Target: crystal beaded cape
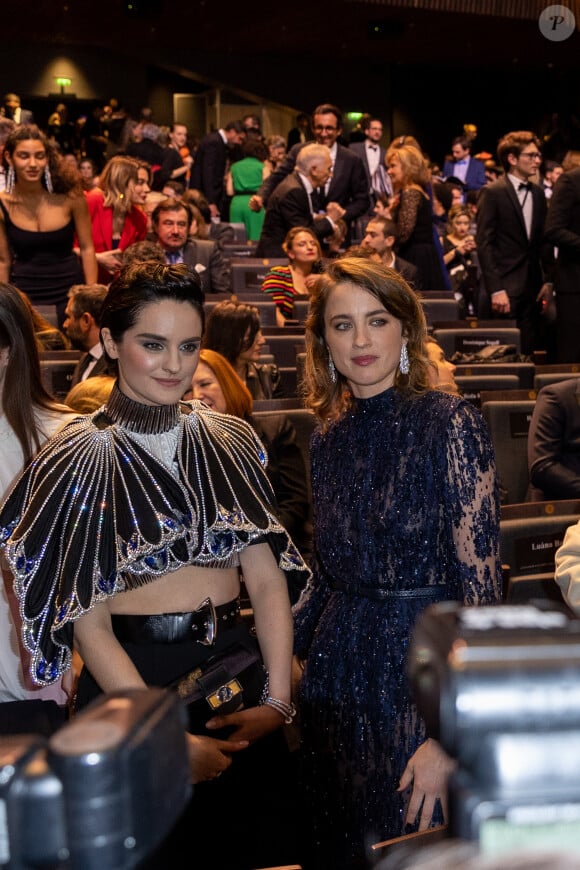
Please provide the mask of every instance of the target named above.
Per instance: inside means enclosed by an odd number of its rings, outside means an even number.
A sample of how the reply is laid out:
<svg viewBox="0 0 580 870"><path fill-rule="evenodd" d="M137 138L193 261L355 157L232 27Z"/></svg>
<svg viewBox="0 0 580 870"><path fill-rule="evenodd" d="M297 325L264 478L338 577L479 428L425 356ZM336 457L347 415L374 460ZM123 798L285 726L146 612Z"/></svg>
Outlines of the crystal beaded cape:
<svg viewBox="0 0 580 870"><path fill-rule="evenodd" d="M265 473L266 457L260 441L246 422L211 411L199 402L191 402L192 414L176 413L173 429L155 434L173 443L173 469L168 468L137 440L143 437L108 417L110 405L90 416L77 418L47 443L23 473L0 513L0 534L13 575L21 612L23 641L31 656L31 675L38 685L48 685L65 672L70 664L74 621L99 601L188 565L227 567L238 552L256 540L267 540L284 572L308 570L274 513L274 497ZM125 405L141 407L127 399L117 390Z"/></svg>
<svg viewBox="0 0 580 870"><path fill-rule="evenodd" d="M499 511L493 454L485 423L478 411L462 399L434 391L410 400L394 389L359 402L323 434L314 434L311 453L316 555L313 577L295 608L295 649L307 659L300 691L306 800L305 817L312 818L315 837L321 851L313 865L318 868L359 866L365 842L376 842L403 834L403 800L395 791L407 761L424 738L423 725L412 702L405 673L408 642L419 611L440 600L459 600L471 605L499 602L501 582L498 542ZM343 585L349 592L333 591L332 585Z"/></svg>

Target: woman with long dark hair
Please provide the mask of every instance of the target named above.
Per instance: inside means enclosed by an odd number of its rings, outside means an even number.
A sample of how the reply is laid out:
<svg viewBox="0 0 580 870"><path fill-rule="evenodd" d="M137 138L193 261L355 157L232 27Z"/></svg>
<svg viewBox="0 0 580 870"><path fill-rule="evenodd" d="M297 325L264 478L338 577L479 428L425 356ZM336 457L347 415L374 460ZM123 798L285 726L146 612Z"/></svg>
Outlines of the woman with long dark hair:
<svg viewBox="0 0 580 870"><path fill-rule="evenodd" d="M7 171L6 189L0 195L0 281L10 281L27 294L34 305L56 305L59 323L63 322L69 287L78 283L94 283L97 279L97 268L88 212L78 174L68 169L59 156L53 143L34 125L23 125L16 128L6 141L3 158ZM78 241L80 261L73 249L75 235Z"/></svg>
<svg viewBox="0 0 580 870"><path fill-rule="evenodd" d="M0 465L0 503L18 475L46 440L74 416L69 409L57 403L42 385L37 341L30 309L25 296L10 284L0 284L0 451L3 459ZM13 605L11 617L9 604L12 600L11 576L5 564L2 568L5 585L0 583L0 702L53 698L63 705L67 699L58 686L47 691L40 690L26 681L21 666L18 639L13 620L18 620L18 607ZM15 723L6 710L2 713L2 732L6 733ZM23 726L26 720L20 706L18 711Z"/></svg>

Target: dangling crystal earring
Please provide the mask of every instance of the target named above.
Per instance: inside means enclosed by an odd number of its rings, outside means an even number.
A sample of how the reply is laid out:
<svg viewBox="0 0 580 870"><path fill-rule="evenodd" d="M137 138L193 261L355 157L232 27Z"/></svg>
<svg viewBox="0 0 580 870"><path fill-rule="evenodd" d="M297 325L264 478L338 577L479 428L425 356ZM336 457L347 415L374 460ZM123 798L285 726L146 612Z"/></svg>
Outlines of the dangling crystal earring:
<svg viewBox="0 0 580 870"><path fill-rule="evenodd" d="M331 356L329 355L328 368L329 372L329 376L332 383L336 383L337 379L337 374L335 366Z"/></svg>
<svg viewBox="0 0 580 870"><path fill-rule="evenodd" d="M409 361L409 357L406 343L404 343L401 348L399 367L400 372L404 375L408 375L410 367Z"/></svg>
<svg viewBox="0 0 580 870"><path fill-rule="evenodd" d="M53 193L53 187L51 175L48 164L44 171L44 180L47 191L51 194Z"/></svg>
<svg viewBox="0 0 580 870"><path fill-rule="evenodd" d="M6 193L11 194L13 191L15 184L15 172L13 166L10 165L7 174L5 187Z"/></svg>

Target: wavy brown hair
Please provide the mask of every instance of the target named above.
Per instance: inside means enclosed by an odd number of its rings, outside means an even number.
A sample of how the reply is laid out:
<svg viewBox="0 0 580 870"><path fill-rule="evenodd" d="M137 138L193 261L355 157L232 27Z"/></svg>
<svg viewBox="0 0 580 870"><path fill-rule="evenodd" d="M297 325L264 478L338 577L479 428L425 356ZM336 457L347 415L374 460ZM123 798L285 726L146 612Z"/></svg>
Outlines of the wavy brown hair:
<svg viewBox="0 0 580 870"><path fill-rule="evenodd" d="M401 321L403 335L407 340L410 369L408 376L397 370L393 386L407 397L421 396L430 389L429 365L424 346L427 330L425 317L419 298L399 273L380 264L361 257L345 257L329 263L324 274L320 276L311 297L309 314L306 324L306 359L303 386L304 399L307 406L311 408L324 426L344 413L352 402L346 379L337 371L336 381L331 380L329 372L329 354L326 342L325 312L328 299L334 287L340 283L351 283L370 293L394 317Z"/></svg>
<svg viewBox="0 0 580 870"><path fill-rule="evenodd" d="M11 157L23 141L38 141L46 151L53 190L54 194L68 194L74 191L78 192L82 190L78 171L67 167L62 161L55 144L47 138L43 132L35 125L18 125L8 137L5 144L3 159L4 166L8 169L7 155ZM41 185L46 189L46 182L43 175Z"/></svg>

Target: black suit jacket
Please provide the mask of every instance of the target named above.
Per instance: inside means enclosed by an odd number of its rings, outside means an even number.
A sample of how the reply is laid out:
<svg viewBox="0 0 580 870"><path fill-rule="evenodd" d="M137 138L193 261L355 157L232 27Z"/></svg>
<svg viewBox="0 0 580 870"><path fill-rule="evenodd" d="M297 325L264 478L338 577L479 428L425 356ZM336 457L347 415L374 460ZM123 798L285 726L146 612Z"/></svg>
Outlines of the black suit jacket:
<svg viewBox="0 0 580 870"><path fill-rule="evenodd" d="M564 294L578 294L580 290L580 167L560 175L551 198L546 225L546 238L552 244L558 247L558 254L555 279L557 296Z"/></svg>
<svg viewBox="0 0 580 870"><path fill-rule="evenodd" d="M543 387L538 394L528 434L528 463L530 471L530 482L541 490L545 499L580 498L580 377L571 379Z"/></svg>
<svg viewBox="0 0 580 870"><path fill-rule="evenodd" d="M369 194L372 197L373 192L372 183L372 179L369 166L367 160L366 140L362 142L354 142L349 145L349 149L360 158L366 173ZM385 160L386 150L381 146L379 146L379 165L383 167L385 184L386 188L392 193L392 184L389 177L386 172L385 165Z"/></svg>
<svg viewBox="0 0 580 870"><path fill-rule="evenodd" d="M205 136L200 142L190 176L190 188L200 189L210 204L215 204L221 212L225 203L224 178L228 153L228 149L219 132L215 131Z"/></svg>
<svg viewBox="0 0 580 870"><path fill-rule="evenodd" d="M396 271L416 290L422 289L418 277L418 270L416 266L396 255L392 268Z"/></svg>
<svg viewBox="0 0 580 870"><path fill-rule="evenodd" d="M332 177L327 195L327 200L339 203L345 210L344 220L348 223L365 214L370 206L367 178L362 160L351 150L339 144L337 148L336 160L333 169ZM297 144L290 150L282 164L265 180L260 192L266 206L269 201L270 197L279 184L292 173L295 168L297 156L304 144Z"/></svg>
<svg viewBox="0 0 580 870"><path fill-rule="evenodd" d="M108 364L106 357L103 354L97 361L93 367L87 379L92 377L104 375L109 375ZM71 387L79 383L87 361L88 354L84 353L79 360L75 367L71 381Z"/></svg>
<svg viewBox="0 0 580 870"><path fill-rule="evenodd" d="M542 247L547 206L542 189L537 185L532 185L531 193L533 206L531 237L527 237L522 209L512 182L507 178L503 178L483 188L478 201L476 241L479 260L485 289L489 295L504 289L510 298L517 299L523 296L537 296L544 279L544 270L550 267L549 248Z"/></svg>
<svg viewBox="0 0 580 870"><path fill-rule="evenodd" d="M282 244L289 230L295 226L311 227L320 241L333 232L332 226L326 217L315 221L311 212L308 195L297 172L293 172L290 176L284 179L276 188L269 199L261 235L255 252L257 257L284 257L285 253L282 248Z"/></svg>

